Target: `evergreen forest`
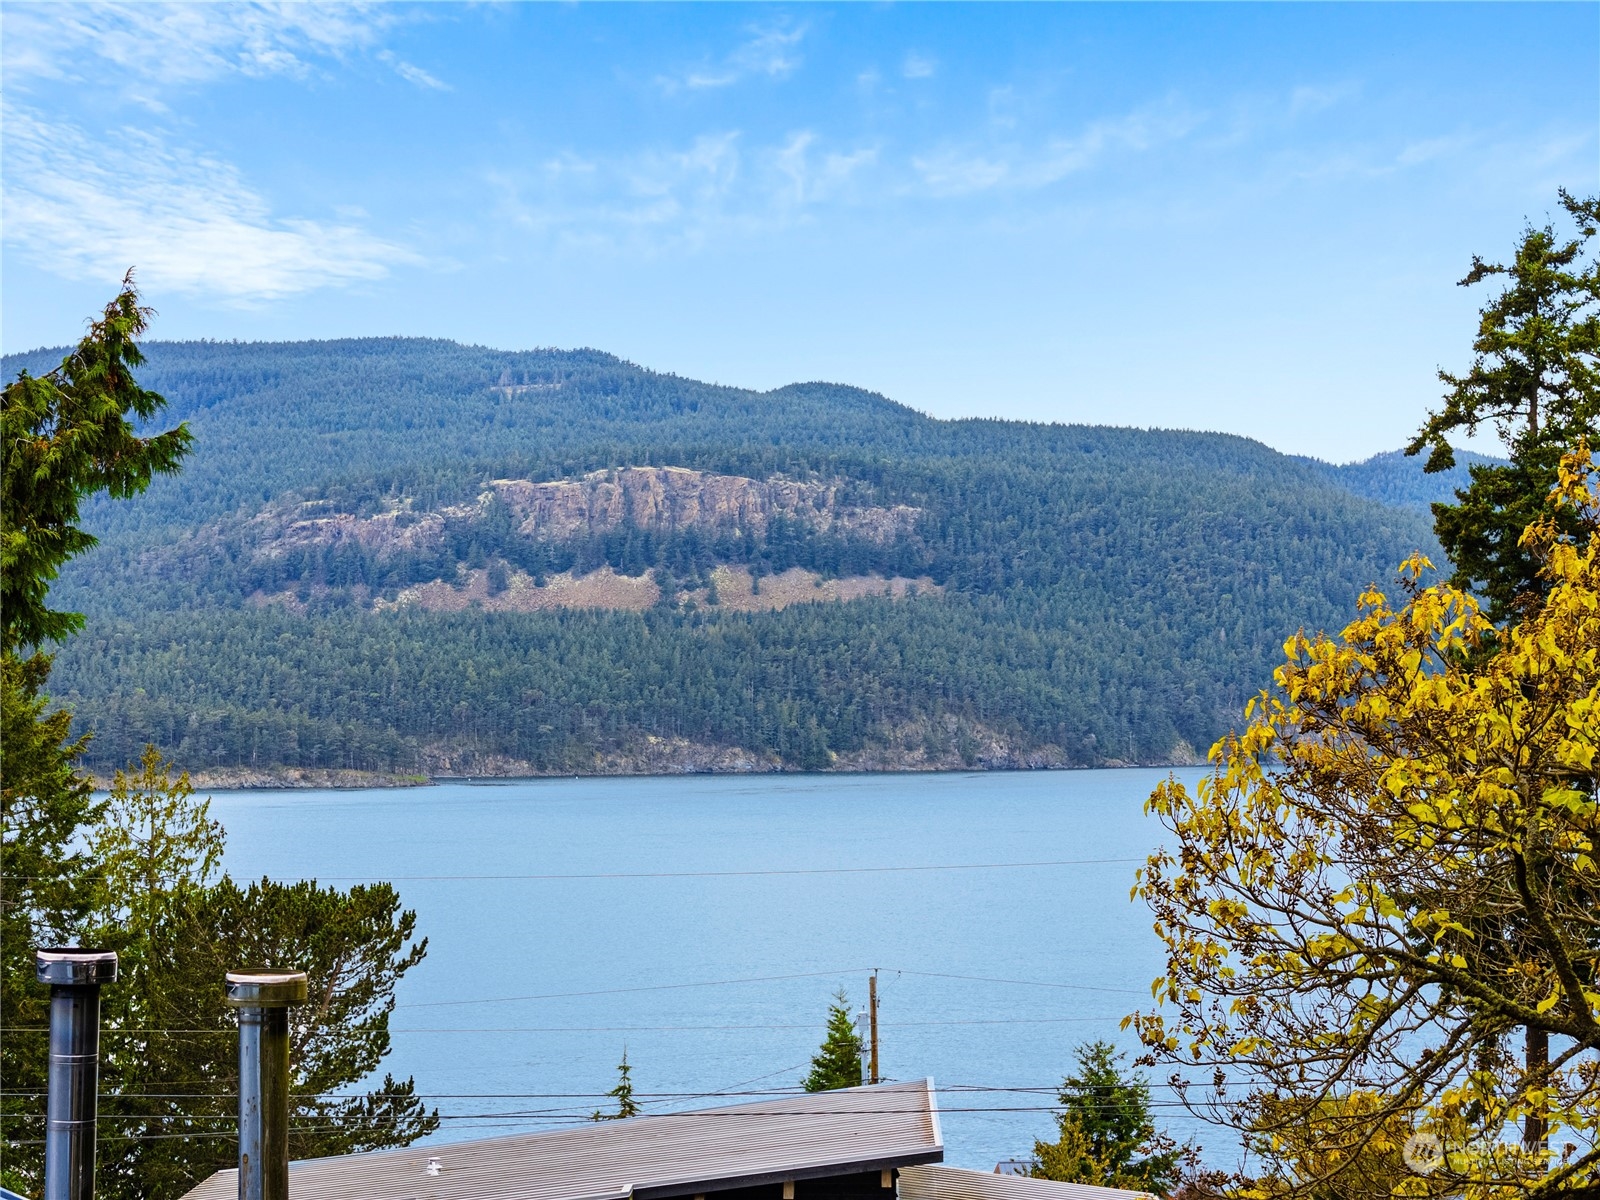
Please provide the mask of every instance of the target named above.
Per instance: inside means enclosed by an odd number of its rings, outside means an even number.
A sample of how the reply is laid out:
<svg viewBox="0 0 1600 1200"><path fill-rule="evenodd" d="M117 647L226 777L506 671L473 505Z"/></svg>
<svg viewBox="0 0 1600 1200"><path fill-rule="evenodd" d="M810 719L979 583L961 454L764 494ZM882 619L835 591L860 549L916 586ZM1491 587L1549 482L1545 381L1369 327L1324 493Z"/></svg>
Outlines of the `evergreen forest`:
<svg viewBox="0 0 1600 1200"><path fill-rule="evenodd" d="M594 350L506 352L423 338L293 343L148 343L139 383L167 397L166 421L186 420L195 442L181 474L159 478L134 502L95 501L84 511L101 545L69 564L52 600L89 618L56 659L51 691L94 736L86 760L102 770L134 760L149 742L187 769L317 767L399 774L562 773L640 769L790 769L1094 765L1184 762L1224 733L1279 659L1285 631L1338 627L1368 583L1393 587L1395 565L1416 549L1439 558L1426 504L1449 496L1471 461L1434 476L1395 454L1339 468L1226 434L931 418L874 393L821 382L756 392L658 374ZM509 479L525 490L651 466L827 494L831 510L774 511L762 522L661 524L628 510L610 524L551 534L529 526L494 491ZM894 594L762 608L718 602L721 569L737 567L754 592L775 577L917 581ZM493 597L597 573L652 582L653 603L507 609ZM4 375L49 370L62 349L7 356ZM434 606L411 602L425 586L468 594L490 597ZM828 514L897 514L872 526ZM338 526L355 534L313 538L302 530Z"/></svg>

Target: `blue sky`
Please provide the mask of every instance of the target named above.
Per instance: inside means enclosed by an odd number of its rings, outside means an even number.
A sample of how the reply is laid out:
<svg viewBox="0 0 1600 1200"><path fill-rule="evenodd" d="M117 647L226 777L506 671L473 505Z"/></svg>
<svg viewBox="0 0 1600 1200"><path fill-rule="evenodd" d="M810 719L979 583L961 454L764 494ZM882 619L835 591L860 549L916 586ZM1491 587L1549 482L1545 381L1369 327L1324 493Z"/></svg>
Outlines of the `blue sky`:
<svg viewBox="0 0 1600 1200"><path fill-rule="evenodd" d="M1436 368L1464 366L1480 295L1455 287L1474 253L1505 254L1524 223L1556 213L1556 189L1600 190L1600 4L560 5L6 5L1 338L7 351L67 341L135 263L163 337L267 339L406 333L512 347L593 345L660 370L763 389L809 378L861 384L931 413L1233 430L1286 450L1344 461L1400 445L1438 396Z"/></svg>

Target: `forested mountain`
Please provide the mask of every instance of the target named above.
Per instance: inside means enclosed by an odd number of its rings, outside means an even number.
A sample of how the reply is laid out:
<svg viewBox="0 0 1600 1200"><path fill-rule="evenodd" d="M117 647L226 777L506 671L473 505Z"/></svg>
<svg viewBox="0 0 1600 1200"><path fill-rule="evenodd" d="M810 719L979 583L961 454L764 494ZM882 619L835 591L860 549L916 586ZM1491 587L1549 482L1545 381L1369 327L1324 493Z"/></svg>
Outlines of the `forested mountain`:
<svg viewBox="0 0 1600 1200"><path fill-rule="evenodd" d="M1466 488L1470 482L1470 470L1473 465L1504 463L1503 459L1493 458L1465 450L1457 450L1455 468L1429 475L1423 472L1422 464L1427 456L1409 457L1399 450L1376 455L1356 463L1331 465L1308 460L1326 473L1335 484L1357 495L1389 504L1410 507L1429 513L1434 502L1456 503L1456 490Z"/></svg>
<svg viewBox="0 0 1600 1200"><path fill-rule="evenodd" d="M1334 468L1227 435L977 420L939 421L861 389L812 382L760 393L657 374L595 351L504 352L420 338L279 344L151 343L142 382L169 398L168 419L188 420L198 447L183 471L135 501L97 504L90 520L103 545L71 566L55 596L91 618L57 658L54 691L96 735L90 758L102 765L125 761L152 740L187 766L328 766L392 772L1087 764L1182 760L1209 745L1266 679L1288 633L1342 623L1359 591L1415 549L1435 554L1417 460ZM7 357L5 373L49 370L63 350Z"/></svg>

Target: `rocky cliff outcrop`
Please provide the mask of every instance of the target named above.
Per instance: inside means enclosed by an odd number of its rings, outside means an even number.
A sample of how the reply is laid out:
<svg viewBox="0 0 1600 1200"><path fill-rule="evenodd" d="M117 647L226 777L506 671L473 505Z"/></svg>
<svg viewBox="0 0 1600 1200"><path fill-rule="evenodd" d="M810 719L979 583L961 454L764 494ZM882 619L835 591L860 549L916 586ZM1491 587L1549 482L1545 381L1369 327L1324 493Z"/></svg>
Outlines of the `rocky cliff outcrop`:
<svg viewBox="0 0 1600 1200"><path fill-rule="evenodd" d="M712 534L765 536L775 517L784 517L813 532L856 537L883 544L912 529L922 510L911 506L852 505L844 500L846 483L747 478L671 467L628 467L595 472L575 480L542 482L514 479L494 480L475 503L418 512L409 499L392 502L379 513L336 512L328 502L319 500L262 512L247 525L257 555L272 557L297 547L353 545L385 555L432 550L442 544L448 520L470 522L486 518L497 499L505 504L523 537L556 543L608 532L626 524L667 533L696 529Z"/></svg>
<svg viewBox="0 0 1600 1200"><path fill-rule="evenodd" d="M714 474L677 467L631 467L591 473L578 480L537 483L521 480L496 480L491 486L518 518L520 531L530 537L559 540L607 532L626 524L670 532L693 528L720 533L765 535L772 518L782 515L816 531L852 535L883 542L911 529L921 511L913 507L854 506L841 502L842 484Z"/></svg>

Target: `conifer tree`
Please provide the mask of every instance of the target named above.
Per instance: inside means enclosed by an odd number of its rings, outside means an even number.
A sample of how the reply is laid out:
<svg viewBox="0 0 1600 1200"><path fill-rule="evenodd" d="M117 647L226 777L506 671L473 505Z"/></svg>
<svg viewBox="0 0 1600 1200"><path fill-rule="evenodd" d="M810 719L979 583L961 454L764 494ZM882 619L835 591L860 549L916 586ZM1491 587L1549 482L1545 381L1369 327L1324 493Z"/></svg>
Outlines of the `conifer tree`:
<svg viewBox="0 0 1600 1200"><path fill-rule="evenodd" d="M149 320L129 274L119 295L57 370L39 378L23 375L5 387L0 412L0 462L5 470L0 546L3 680L3 856L0 861L0 1018L6 1045L0 1068L0 1113L6 1145L0 1183L28 1194L39 1190L47 993L34 979L34 948L76 941L118 951L123 977L103 994L103 1117L98 1192L110 1200L170 1200L232 1160L233 1150L219 1131L235 1120L237 1026L221 1002L223 972L247 963L293 964L307 969L317 1001L296 1021L294 1089L304 1095L290 1141L295 1158L406 1144L438 1126L408 1080L361 1093L348 1088L373 1072L389 1048L387 1020L397 979L424 956L426 943L410 944L416 921L387 884L341 891L309 883L240 886L217 877L224 835L188 782L152 749L98 801L77 766L88 739L70 735L71 714L51 708L43 690L52 660L37 647L73 635L84 618L49 607L49 585L63 564L95 543L78 525L79 503L100 492L126 498L145 490L154 474L175 472L191 441L184 425L150 437L135 436L133 421L157 417L165 400L135 383L131 369L143 361L135 340ZM216 1085L196 1095L196 1079Z"/></svg>
<svg viewBox="0 0 1600 1200"><path fill-rule="evenodd" d="M78 523L80 503L101 491L122 499L144 492L155 474L176 473L193 440L185 424L148 438L135 435L134 420L151 421L165 406L165 398L136 384L132 370L144 361L135 339L146 329L152 311L141 305L130 269L121 290L70 355L48 375L33 377L25 372L4 387L0 417L0 644L7 652L60 640L83 626L80 614L50 610L46 602L48 588L64 563L97 543Z"/></svg>
<svg viewBox="0 0 1600 1200"><path fill-rule="evenodd" d="M1456 568L1451 582L1462 589L1475 589L1488 599L1490 619L1502 623L1517 605L1538 599L1549 589L1535 554L1519 540L1524 528L1540 520L1555 519L1569 535L1578 532L1572 516L1549 503L1561 455L1586 439L1592 447L1600 436L1600 256L1583 259L1590 242L1600 231L1600 198L1581 200L1561 191L1561 204L1578 229L1575 237L1561 238L1552 225L1526 229L1510 263L1489 263L1476 256L1461 287L1505 278L1506 288L1482 308L1471 368L1463 375L1439 372L1448 389L1442 409L1432 414L1405 451L1412 456L1427 448L1426 472L1446 471L1456 465L1449 436L1492 426L1507 450L1509 464L1474 464L1469 487L1457 492L1457 504L1433 504L1437 535Z"/></svg>
<svg viewBox="0 0 1600 1200"><path fill-rule="evenodd" d="M593 1114L591 1119L595 1121L627 1119L641 1114L641 1107L634 1098L634 1092L631 1077L631 1067L628 1061L626 1049L624 1049L618 1068L618 1083L606 1093L616 1102L617 1110L612 1113L603 1113L597 1110Z"/></svg>
<svg viewBox="0 0 1600 1200"><path fill-rule="evenodd" d="M1077 1072L1066 1077L1058 1093L1062 1108L1056 1116L1058 1136L1054 1142L1035 1141L1033 1174L1036 1178L1165 1194L1171 1189L1188 1148L1177 1146L1171 1137L1157 1131L1151 1112L1150 1088L1140 1074L1124 1075L1119 1063L1126 1057L1107 1041L1095 1041L1076 1048Z"/></svg>
<svg viewBox="0 0 1600 1200"><path fill-rule="evenodd" d="M807 1093L859 1086L862 1081L862 1042L851 1020L846 992L841 988L830 1006L824 1039L811 1064L811 1071L802 1083Z"/></svg>
<svg viewBox="0 0 1600 1200"><path fill-rule="evenodd" d="M40 648L81 628L82 616L49 608L47 593L62 564L96 542L79 524L80 503L101 492L124 498L145 490L154 474L175 472L191 441L184 425L150 437L136 436L133 421L157 417L164 398L137 386L131 369L143 361L135 340L149 320L129 272L119 293L64 362L45 376L20 375L0 392L0 710L4 724L0 741L0 991L0 1025L8 1030L0 1076L0 1106L7 1143L29 1143L41 1127L29 1094L44 1081L47 991L34 980L33 949L71 941L90 911L89 860L76 834L101 811L77 766L89 739L70 734L71 714L52 708L45 687L54 658ZM0 1172L4 1183L25 1186L30 1154L7 1153Z"/></svg>

